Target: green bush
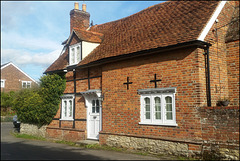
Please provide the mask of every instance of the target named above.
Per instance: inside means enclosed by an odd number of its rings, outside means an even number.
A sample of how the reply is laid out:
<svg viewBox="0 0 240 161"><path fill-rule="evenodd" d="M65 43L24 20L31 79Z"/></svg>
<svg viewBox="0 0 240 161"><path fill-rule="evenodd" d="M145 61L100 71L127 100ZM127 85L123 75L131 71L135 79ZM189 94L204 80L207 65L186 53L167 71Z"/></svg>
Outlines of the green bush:
<svg viewBox="0 0 240 161"><path fill-rule="evenodd" d="M52 74L54 75L46 75L41 77L40 80L40 86L39 88L31 89L25 89L20 91L17 95L13 102L13 108L16 112L20 121L24 123L35 124L39 126L45 125L50 123L55 115L59 107L60 99L60 97L63 93L65 89L66 85L66 81L64 77L56 74Z"/></svg>
<svg viewBox="0 0 240 161"><path fill-rule="evenodd" d="M11 92L1 92L1 108L5 108L12 107L12 103L14 99L16 94L15 93L14 91L9 91Z"/></svg>

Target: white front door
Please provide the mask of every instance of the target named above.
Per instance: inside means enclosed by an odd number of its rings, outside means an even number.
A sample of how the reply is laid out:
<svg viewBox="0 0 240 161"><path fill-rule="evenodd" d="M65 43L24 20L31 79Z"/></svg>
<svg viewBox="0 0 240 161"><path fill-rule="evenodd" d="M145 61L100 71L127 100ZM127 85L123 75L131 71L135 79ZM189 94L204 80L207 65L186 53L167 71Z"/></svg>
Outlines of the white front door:
<svg viewBox="0 0 240 161"><path fill-rule="evenodd" d="M101 120L100 122L101 118L100 114L101 112L101 102L97 99L92 99L90 103L90 106L88 108L88 138L91 139L99 139L99 132L101 129Z"/></svg>

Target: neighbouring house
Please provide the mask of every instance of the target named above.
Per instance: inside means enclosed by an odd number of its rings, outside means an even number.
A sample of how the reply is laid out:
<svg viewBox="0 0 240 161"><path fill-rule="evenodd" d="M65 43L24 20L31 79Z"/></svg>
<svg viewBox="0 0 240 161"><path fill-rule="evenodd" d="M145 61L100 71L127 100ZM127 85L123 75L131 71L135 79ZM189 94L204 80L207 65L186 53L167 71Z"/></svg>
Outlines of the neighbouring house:
<svg viewBox="0 0 240 161"><path fill-rule="evenodd" d="M5 92L16 91L26 88L30 88L34 86L37 86L38 84L37 82L23 71L21 69L11 62L8 62L8 63L1 65L1 92Z"/></svg>
<svg viewBox="0 0 240 161"><path fill-rule="evenodd" d="M167 1L147 8L130 16L114 21L102 24L89 26L90 15L86 10L86 4L80 11L77 2L74 9L70 11L70 36L62 43L64 47L59 58L46 69L45 74L64 73L67 80L66 87L58 112L46 129L47 137L75 141L90 139L99 140L99 144L104 144L157 153L188 156L213 156L228 159L239 159L239 1ZM220 106L217 102L225 97L230 97L230 102L228 106Z"/></svg>

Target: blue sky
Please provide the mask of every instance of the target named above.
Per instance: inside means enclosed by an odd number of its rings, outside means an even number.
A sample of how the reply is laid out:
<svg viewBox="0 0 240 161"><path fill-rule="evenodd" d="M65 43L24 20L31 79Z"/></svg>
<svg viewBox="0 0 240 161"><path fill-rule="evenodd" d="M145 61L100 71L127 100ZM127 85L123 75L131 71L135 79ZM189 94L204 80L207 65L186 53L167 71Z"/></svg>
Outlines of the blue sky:
<svg viewBox="0 0 240 161"><path fill-rule="evenodd" d="M39 79L50 64L54 62L59 56L63 46L60 44L69 37L70 31L70 12L74 7L74 2L78 2L80 10L83 3L83 1L1 1L1 64L3 64L11 61L31 77L38 81ZM84 1L87 6L87 10L90 14L90 23L93 19L93 24L100 24L120 19L140 11L150 6L163 2L164 1Z"/></svg>

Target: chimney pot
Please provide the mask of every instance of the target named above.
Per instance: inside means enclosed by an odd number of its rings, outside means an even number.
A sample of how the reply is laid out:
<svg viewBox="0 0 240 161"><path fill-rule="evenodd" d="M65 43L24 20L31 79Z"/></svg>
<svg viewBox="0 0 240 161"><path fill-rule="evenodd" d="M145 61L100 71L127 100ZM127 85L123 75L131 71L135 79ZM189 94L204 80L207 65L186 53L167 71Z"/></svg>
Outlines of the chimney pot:
<svg viewBox="0 0 240 161"><path fill-rule="evenodd" d="M86 4L82 4L82 11L86 12Z"/></svg>
<svg viewBox="0 0 240 161"><path fill-rule="evenodd" d="M76 2L74 4L74 9L80 10L79 9L79 4L80 3Z"/></svg>
<svg viewBox="0 0 240 161"><path fill-rule="evenodd" d="M75 8L70 11L70 33L71 33L73 28L75 27L77 28L87 30L85 29L89 28L89 21L90 15L87 11L86 13L86 8L85 6L85 10L84 12L84 8L83 6L83 10L79 10L78 5L77 1L76 3L75 1Z"/></svg>

